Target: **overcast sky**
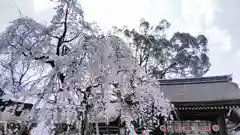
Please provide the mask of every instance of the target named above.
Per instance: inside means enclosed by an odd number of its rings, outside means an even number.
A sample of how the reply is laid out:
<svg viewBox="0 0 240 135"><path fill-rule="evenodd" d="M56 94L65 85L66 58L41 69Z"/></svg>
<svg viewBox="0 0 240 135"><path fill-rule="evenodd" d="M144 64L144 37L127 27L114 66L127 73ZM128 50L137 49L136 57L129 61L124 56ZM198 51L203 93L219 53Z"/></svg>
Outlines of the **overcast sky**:
<svg viewBox="0 0 240 135"><path fill-rule="evenodd" d="M90 21L96 21L101 26L103 30L107 30L114 26L121 26L126 25L130 27L137 27L141 18L145 18L151 22L156 23L163 18L168 20L172 25L169 33L178 31L185 32L189 32L193 35L202 34L206 35L209 41L209 47L210 51L209 54L212 65L211 69L207 75L220 75L233 74L234 80L240 84L240 64L239 60L240 56L240 48L238 44L240 41L240 37L238 36L240 20L238 16L240 12L240 0L79 0L84 10L86 19ZM47 23L52 14L51 5L47 0L0 0L0 32L8 25L8 22L20 16L29 16L43 23Z"/></svg>

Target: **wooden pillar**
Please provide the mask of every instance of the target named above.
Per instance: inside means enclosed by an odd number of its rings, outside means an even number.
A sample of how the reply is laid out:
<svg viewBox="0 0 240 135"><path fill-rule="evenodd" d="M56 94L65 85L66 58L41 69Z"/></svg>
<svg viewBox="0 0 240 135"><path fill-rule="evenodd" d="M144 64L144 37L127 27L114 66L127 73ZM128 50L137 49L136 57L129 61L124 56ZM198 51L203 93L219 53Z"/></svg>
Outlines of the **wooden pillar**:
<svg viewBox="0 0 240 135"><path fill-rule="evenodd" d="M218 118L218 124L220 127L220 135L227 135L226 123L225 120L224 113L222 113Z"/></svg>

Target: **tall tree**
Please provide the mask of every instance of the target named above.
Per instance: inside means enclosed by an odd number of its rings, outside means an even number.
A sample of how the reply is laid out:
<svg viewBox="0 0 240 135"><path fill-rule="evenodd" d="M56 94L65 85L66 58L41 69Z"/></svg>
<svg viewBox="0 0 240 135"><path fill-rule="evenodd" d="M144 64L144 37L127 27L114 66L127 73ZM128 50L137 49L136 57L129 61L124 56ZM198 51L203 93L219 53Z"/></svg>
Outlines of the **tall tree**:
<svg viewBox="0 0 240 135"><path fill-rule="evenodd" d="M14 20L11 24L0 36L0 44L1 60L0 71L5 75L0 77L0 88L6 93L5 97L17 100L31 100L34 105L32 118L40 123L43 123L44 127L39 124L38 128L41 130L45 129L50 133L59 134L56 128L60 123L64 123L68 125L67 132L69 133L70 124L77 126L76 131L79 134L86 135L90 132L89 125L91 121L95 121L100 122L97 117L102 117L106 122L113 117L107 110L109 110L109 105L113 105L118 109L114 110L125 124L129 134L137 135L131 122L141 116L146 115L146 111L153 102L156 106L155 111L156 117L160 114L167 117L172 109L171 104L164 97L156 80L152 78L136 63L131 50L122 40L115 36L110 36L106 37L98 34L94 27L83 19L83 12L77 0L54 0L56 7L56 13L53 17L50 25L48 26L41 24L30 18L24 17Z"/></svg>
<svg viewBox="0 0 240 135"><path fill-rule="evenodd" d="M158 25L154 26L150 25L150 23L143 19L140 22L139 31L133 29L131 30L127 28L119 29L114 32L122 32L128 40L132 48L135 52L134 56L138 59L138 62L140 66L145 68L146 71L150 73L155 77L159 79L177 77L198 77L204 75L209 69L211 65L209 61L207 44L208 43L207 38L203 35L199 35L195 37L188 33L184 33L178 32L174 33L172 37L168 39L165 33L166 30L170 27L170 23L166 20L160 21Z"/></svg>
<svg viewBox="0 0 240 135"><path fill-rule="evenodd" d="M111 34L119 36L128 40L124 40L129 44L129 47L133 50L133 54L137 62L140 67L144 68L145 72L149 74L153 77L157 79L162 79L178 77L199 77L205 74L209 69L211 65L207 54L208 50L207 45L207 38L203 35L198 35L196 38L188 33L184 33L178 32L174 33L172 37L168 38L166 35L166 30L170 27L170 23L166 20L160 21L158 25L154 26L147 21L143 19L140 22L139 30L134 29L130 29L126 27L120 28L115 27ZM155 119L155 104L152 103L146 111L148 115L143 115L145 116L139 118L135 126L135 127L140 129L155 130L158 125L158 119Z"/></svg>

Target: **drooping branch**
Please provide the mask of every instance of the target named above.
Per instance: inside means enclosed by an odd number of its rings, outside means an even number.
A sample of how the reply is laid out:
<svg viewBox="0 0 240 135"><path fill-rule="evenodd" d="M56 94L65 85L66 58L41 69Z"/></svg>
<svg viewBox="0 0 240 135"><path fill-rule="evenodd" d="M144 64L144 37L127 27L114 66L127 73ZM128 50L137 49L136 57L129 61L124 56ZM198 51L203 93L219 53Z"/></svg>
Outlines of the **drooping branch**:
<svg viewBox="0 0 240 135"><path fill-rule="evenodd" d="M37 57L33 56L32 52L30 51L32 50L27 50L29 51L29 55L27 53L23 52L22 53L23 56L27 57L30 55L34 60L41 60L45 62L43 63L49 64L52 66L50 67L55 67L55 64L53 60L50 60L49 56L41 56Z"/></svg>
<svg viewBox="0 0 240 135"><path fill-rule="evenodd" d="M49 64L52 66L50 67L55 67L55 64L53 60L50 60L48 56L43 56L39 57L34 57L34 60L42 60L45 62L43 63Z"/></svg>

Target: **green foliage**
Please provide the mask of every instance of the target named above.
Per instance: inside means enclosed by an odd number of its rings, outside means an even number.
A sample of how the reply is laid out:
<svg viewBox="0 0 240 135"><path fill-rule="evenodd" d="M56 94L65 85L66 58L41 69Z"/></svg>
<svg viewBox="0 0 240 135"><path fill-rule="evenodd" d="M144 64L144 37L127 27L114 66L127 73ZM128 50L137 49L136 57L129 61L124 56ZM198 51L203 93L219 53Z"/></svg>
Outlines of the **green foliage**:
<svg viewBox="0 0 240 135"><path fill-rule="evenodd" d="M170 26L170 23L166 20L161 20L157 26L153 26L148 22L143 19L140 22L139 30L138 31L134 29L131 30L127 28L119 29L117 30L124 34L131 46L134 51L134 56L138 61L140 66L144 67L146 72L150 73L153 76L159 79L165 78L180 77L187 77L185 76L197 77L201 76L208 72L211 65L209 61L209 58L207 54L208 50L207 46L208 40L204 35L199 35L195 37L187 33L175 32L171 38L167 38L165 32Z"/></svg>

